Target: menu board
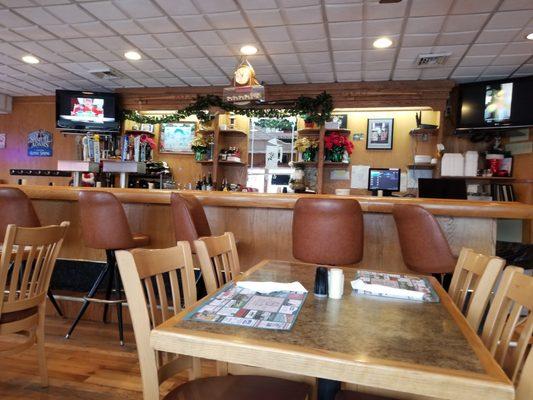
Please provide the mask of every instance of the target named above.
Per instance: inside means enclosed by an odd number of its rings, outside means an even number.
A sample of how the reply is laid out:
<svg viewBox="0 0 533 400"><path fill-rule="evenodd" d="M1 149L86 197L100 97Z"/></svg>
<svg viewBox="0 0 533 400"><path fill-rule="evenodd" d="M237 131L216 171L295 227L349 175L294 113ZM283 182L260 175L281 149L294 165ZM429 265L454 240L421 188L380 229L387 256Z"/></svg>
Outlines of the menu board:
<svg viewBox="0 0 533 400"><path fill-rule="evenodd" d="M276 330L290 330L294 323L304 303L307 293L286 291L273 292L266 294L239 287L232 285L218 292L207 301L186 316L184 320L199 322L218 323L228 325Z"/></svg>

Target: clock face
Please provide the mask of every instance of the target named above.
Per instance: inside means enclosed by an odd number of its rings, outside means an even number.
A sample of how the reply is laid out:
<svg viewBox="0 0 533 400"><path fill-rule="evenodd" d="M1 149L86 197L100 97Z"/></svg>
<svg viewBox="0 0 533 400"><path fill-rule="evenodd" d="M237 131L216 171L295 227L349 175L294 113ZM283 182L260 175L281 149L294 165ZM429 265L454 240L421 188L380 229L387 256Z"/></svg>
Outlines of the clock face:
<svg viewBox="0 0 533 400"><path fill-rule="evenodd" d="M248 83L249 81L251 76L251 72L249 67L247 66L240 66L235 72L235 80L237 84L244 85Z"/></svg>

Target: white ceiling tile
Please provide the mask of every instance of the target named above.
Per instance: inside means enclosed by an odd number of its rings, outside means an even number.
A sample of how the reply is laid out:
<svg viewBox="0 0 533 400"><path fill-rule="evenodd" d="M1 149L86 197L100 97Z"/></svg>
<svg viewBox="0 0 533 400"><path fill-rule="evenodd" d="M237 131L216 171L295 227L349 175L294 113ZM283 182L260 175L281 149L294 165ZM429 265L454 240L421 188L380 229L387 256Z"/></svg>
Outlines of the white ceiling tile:
<svg viewBox="0 0 533 400"><path fill-rule="evenodd" d="M278 65L299 65L300 63L298 58L296 54L278 54L274 55L271 55L272 61Z"/></svg>
<svg viewBox="0 0 533 400"><path fill-rule="evenodd" d="M127 19L126 15L119 10L111 1L98 1L94 2L87 2L79 4L84 8L99 19L104 21L117 20L123 20Z"/></svg>
<svg viewBox="0 0 533 400"><path fill-rule="evenodd" d="M456 0L453 7L451 11L452 14L466 14L477 13L490 12L494 10L499 1L500 0L481 0L483 1L475 0Z"/></svg>
<svg viewBox="0 0 533 400"><path fill-rule="evenodd" d="M452 73L453 69L454 68L427 68L423 70L421 74L420 79L446 79Z"/></svg>
<svg viewBox="0 0 533 400"><path fill-rule="evenodd" d="M405 29L405 34L423 34L436 33L440 32L442 26L445 19L445 16L433 16L429 17L409 17Z"/></svg>
<svg viewBox="0 0 533 400"><path fill-rule="evenodd" d="M533 41L527 40L528 41L520 42L514 42L507 45L506 48L502 51L502 55L503 54L509 55L514 54L524 55L523 54L533 55Z"/></svg>
<svg viewBox="0 0 533 400"><path fill-rule="evenodd" d="M242 44L255 43L255 38L251 30L247 28L243 29L231 29L218 31L223 39L224 39L226 43L231 44L237 44L242 46Z"/></svg>
<svg viewBox="0 0 533 400"><path fill-rule="evenodd" d="M465 56L461 62L460 66L486 66L488 65L494 60L495 56L494 55L490 56Z"/></svg>
<svg viewBox="0 0 533 400"><path fill-rule="evenodd" d="M500 29L496 30L488 29L484 29L480 34L475 43L497 43L506 42L512 40L520 31L520 29Z"/></svg>
<svg viewBox="0 0 533 400"><path fill-rule="evenodd" d="M192 45L192 46L170 47L169 50L179 58L185 59L190 58L204 57L204 53L197 47L199 46Z"/></svg>
<svg viewBox="0 0 533 400"><path fill-rule="evenodd" d="M430 46L434 45L437 39L438 34L408 34L403 36L402 44L407 47L426 46Z"/></svg>
<svg viewBox="0 0 533 400"><path fill-rule="evenodd" d="M443 29L444 32L464 32L474 30L479 30L484 25L488 18L490 14L468 14L464 15L452 15L447 18L444 24Z"/></svg>
<svg viewBox="0 0 533 400"><path fill-rule="evenodd" d="M217 29L223 29L244 28L248 27L246 22L242 15L238 10L233 12L229 12L213 14L208 15L207 18L211 23L212 26Z"/></svg>
<svg viewBox="0 0 533 400"><path fill-rule="evenodd" d="M388 70L380 71L376 70L372 70L364 71L363 74L364 81L376 81L389 80L390 75L391 73L390 69Z"/></svg>
<svg viewBox="0 0 533 400"><path fill-rule="evenodd" d="M371 20L366 22L365 29L365 35L376 36L391 35L395 35L400 33L402 29L403 19L386 19L384 20Z"/></svg>
<svg viewBox="0 0 533 400"><path fill-rule="evenodd" d="M70 4L68 5L58 5L46 7L45 9L67 24L81 23L94 21L95 19L76 4Z"/></svg>
<svg viewBox="0 0 533 400"><path fill-rule="evenodd" d="M437 44L440 45L452 45L456 44L459 45L464 44L468 44L472 43L476 36L479 31L473 31L469 32L461 32L443 33L438 37Z"/></svg>
<svg viewBox="0 0 533 400"><path fill-rule="evenodd" d="M412 0L412 3L410 15L413 16L431 16L446 15L453 1L454 0Z"/></svg>
<svg viewBox="0 0 533 400"><path fill-rule="evenodd" d="M94 37L111 36L115 34L112 30L109 29L100 22L95 21L93 22L81 23L72 25L73 28L89 37Z"/></svg>
<svg viewBox="0 0 533 400"><path fill-rule="evenodd" d="M240 0L239 3L242 7L243 9L248 10L256 10L273 9L277 9L278 5L275 0Z"/></svg>
<svg viewBox="0 0 533 400"><path fill-rule="evenodd" d="M320 6L312 6L310 7L302 7L288 8L284 10L284 12L287 21L291 24L305 24L322 23L323 21Z"/></svg>
<svg viewBox="0 0 533 400"><path fill-rule="evenodd" d="M367 61L390 61L392 65L393 58L394 60L395 50L393 49L380 49L378 50L365 50L363 54L364 60Z"/></svg>
<svg viewBox="0 0 533 400"><path fill-rule="evenodd" d="M247 15L249 19L251 24L255 27L261 27L270 26L283 25L284 23L279 9L269 9L265 10L259 10L247 11Z"/></svg>
<svg viewBox="0 0 533 400"><path fill-rule="evenodd" d="M161 33L176 32L178 29L174 23L167 17L156 17L154 18L147 18L137 19L137 23L138 23L143 27L146 32L153 33Z"/></svg>
<svg viewBox="0 0 533 400"><path fill-rule="evenodd" d="M297 41L296 40L295 45L298 51L302 53L306 52L323 51L328 51L329 49L328 41L325 39L320 39L318 40L301 41Z"/></svg>
<svg viewBox="0 0 533 400"><path fill-rule="evenodd" d="M157 6L150 1L142 0L114 0L115 5L122 10L123 13L133 18L141 18L158 17L164 15Z"/></svg>
<svg viewBox="0 0 533 400"><path fill-rule="evenodd" d="M359 71L363 68L362 67L361 63L357 62L335 62L334 66L336 71L339 72L346 72Z"/></svg>
<svg viewBox="0 0 533 400"><path fill-rule="evenodd" d="M121 37L115 36L111 36L113 37L103 37L98 39L98 43L105 47L106 48L113 51L126 51L131 50L132 46L123 39Z"/></svg>
<svg viewBox="0 0 533 400"><path fill-rule="evenodd" d="M206 76L205 78L207 82L208 82L212 85L229 85L230 83L229 79L227 77L223 76Z"/></svg>
<svg viewBox="0 0 533 400"><path fill-rule="evenodd" d="M504 1L500 7L500 10L504 11L511 10L529 10L533 9L533 3L529 0L504 0Z"/></svg>
<svg viewBox="0 0 533 400"><path fill-rule="evenodd" d="M188 77L184 76L182 77L180 76L181 79L186 83L191 86L208 86L209 84L203 78L199 77Z"/></svg>
<svg viewBox="0 0 533 400"><path fill-rule="evenodd" d="M485 70L486 66L461 66L456 68L453 74L455 76L477 76L481 74Z"/></svg>
<svg viewBox="0 0 533 400"><path fill-rule="evenodd" d="M289 30L294 40L310 40L321 39L326 38L326 33L323 24L304 24L302 25L290 25Z"/></svg>
<svg viewBox="0 0 533 400"><path fill-rule="evenodd" d="M62 57L63 56L69 60L75 62L88 62L93 61L96 59L83 51L78 51L76 52L67 52L62 54Z"/></svg>
<svg viewBox="0 0 533 400"><path fill-rule="evenodd" d="M385 4L381 4L377 2L366 2L366 15L367 19L372 19L395 18L404 17L406 12L406 8L407 2L403 1L398 3Z"/></svg>
<svg viewBox="0 0 533 400"><path fill-rule="evenodd" d="M410 68L412 69L396 69L393 73L393 79L396 80L415 80L419 79L421 73L421 69Z"/></svg>
<svg viewBox="0 0 533 400"><path fill-rule="evenodd" d="M70 27L69 25L49 25L51 26L47 26L47 30L59 37L63 39L70 38L79 38L84 36L84 35Z"/></svg>
<svg viewBox="0 0 533 400"><path fill-rule="evenodd" d="M32 40L45 40L54 39L54 36L37 26L31 26L27 27L12 28L15 33L25 37Z"/></svg>
<svg viewBox="0 0 533 400"><path fill-rule="evenodd" d="M206 20L203 15L186 15L182 16L172 16L172 18L178 25L182 30L187 32L194 31L203 31L212 29L212 27Z"/></svg>
<svg viewBox="0 0 533 400"><path fill-rule="evenodd" d="M312 63L329 63L330 61L330 56L329 52L314 52L310 53L300 53L299 55L301 60L304 65Z"/></svg>
<svg viewBox="0 0 533 400"><path fill-rule="evenodd" d="M216 31L198 31L196 32L190 32L189 35L193 41L200 45L212 45L225 44Z"/></svg>
<svg viewBox="0 0 533 400"><path fill-rule="evenodd" d="M8 29L4 28L0 28L0 36L4 42L10 42L24 41L28 39L24 37L13 32Z"/></svg>
<svg viewBox="0 0 533 400"><path fill-rule="evenodd" d="M330 72L322 72L320 73L309 73L307 74L311 83L321 83L330 82L334 81L334 74Z"/></svg>
<svg viewBox="0 0 533 400"><path fill-rule="evenodd" d="M357 22L339 22L329 23L329 30L331 37L336 38L343 38L362 37L362 22L355 21ZM293 28L291 26L291 31Z"/></svg>
<svg viewBox="0 0 533 400"><path fill-rule="evenodd" d="M499 54L505 47L505 43L495 43L491 44L473 44L468 52L468 56L490 56Z"/></svg>
<svg viewBox="0 0 533 400"><path fill-rule="evenodd" d="M172 0L154 0L161 8L165 10L166 13L172 16L189 15L198 14L199 10L196 7L191 0L178 0L180 1Z"/></svg>
<svg viewBox="0 0 533 400"><path fill-rule="evenodd" d="M354 39L347 38L343 38L335 39L337 38L332 38L331 40L331 44L332 50L357 50L362 49L362 38L352 38Z"/></svg>
<svg viewBox="0 0 533 400"><path fill-rule="evenodd" d="M287 8L294 7L299 7L316 5L320 4L320 0L278 0L280 5L283 7L289 7Z"/></svg>
<svg viewBox="0 0 533 400"><path fill-rule="evenodd" d="M172 72L176 70L187 68L187 67L181 60L175 59L164 59L162 60L158 60L158 63L162 65L170 71Z"/></svg>
<svg viewBox="0 0 533 400"><path fill-rule="evenodd" d="M283 66L282 71L284 73L304 73L304 71L303 67L299 64L297 65L287 65ZM261 76L265 75L265 72L261 71Z"/></svg>
<svg viewBox="0 0 533 400"><path fill-rule="evenodd" d="M533 64L523 64L525 65L521 66L517 72L518 72L522 74L532 74L533 76Z"/></svg>
<svg viewBox="0 0 533 400"><path fill-rule="evenodd" d="M117 56L118 55L108 50L105 50L101 51L93 51L89 52L91 56L92 56L101 61L107 62L108 61L117 61L121 59L121 57Z"/></svg>
<svg viewBox="0 0 533 400"><path fill-rule="evenodd" d="M468 48L468 46L466 45L457 45L453 46L434 46L433 48L433 52L436 53L451 53L450 59L451 58L453 57L457 58L462 57Z"/></svg>
<svg viewBox="0 0 533 400"><path fill-rule="evenodd" d="M337 72L337 80L340 82L350 82L361 81L362 74L361 71L352 71L348 72Z"/></svg>
<svg viewBox="0 0 533 400"><path fill-rule="evenodd" d="M308 83L307 78L302 74L282 74L282 77L285 82L289 84L306 83Z"/></svg>
<svg viewBox="0 0 533 400"><path fill-rule="evenodd" d="M17 13L18 13L36 24L45 25L61 24L63 22L58 19L41 7L29 7L27 8L21 8L17 9Z"/></svg>
<svg viewBox="0 0 533 400"><path fill-rule="evenodd" d="M290 36L288 31L285 26L279 26L275 27L262 27L256 29L257 34L261 40L261 41L266 42L271 42L269 41L275 42L290 41Z"/></svg>
<svg viewBox="0 0 533 400"><path fill-rule="evenodd" d="M92 39L88 38L76 38L74 39L67 39L67 43L68 42L73 46L84 51L97 51L104 50L104 47L103 47L96 41Z"/></svg>
<svg viewBox="0 0 533 400"><path fill-rule="evenodd" d="M533 9L529 10L515 11L509 11L497 13L491 18L487 25L487 29L496 29L515 28L519 26L524 26L533 16Z"/></svg>
<svg viewBox="0 0 533 400"><path fill-rule="evenodd" d="M333 54L334 62L336 63L353 62L361 63L362 51L356 50L352 50L354 51L334 51Z"/></svg>
<svg viewBox="0 0 533 400"><path fill-rule="evenodd" d="M158 81L168 87L182 86L186 85L178 78L174 77L169 77L165 78L159 78Z"/></svg>
<svg viewBox="0 0 533 400"><path fill-rule="evenodd" d="M136 46L141 49L146 48L151 48L164 47L151 35L146 34L144 35L126 35L125 38Z"/></svg>
<svg viewBox="0 0 533 400"><path fill-rule="evenodd" d="M109 26L120 34L126 35L127 34L142 34L147 33L141 27L131 20L121 20L119 21L108 21L106 22Z"/></svg>
<svg viewBox="0 0 533 400"><path fill-rule="evenodd" d="M431 53L432 47L402 47L398 53L398 57L401 59L413 59L413 60L420 54Z"/></svg>
<svg viewBox="0 0 533 400"><path fill-rule="evenodd" d="M238 8L234 0L202 0L204 1L197 2L198 8L205 13L218 13L223 12L236 11Z"/></svg>
<svg viewBox="0 0 533 400"><path fill-rule="evenodd" d="M326 15L328 22L345 22L361 20L363 17L363 4L331 4L325 5Z"/></svg>
<svg viewBox="0 0 533 400"><path fill-rule="evenodd" d="M295 49L291 41L281 41L279 42L263 42L264 49L270 54L274 54L291 53L295 52Z"/></svg>
<svg viewBox="0 0 533 400"><path fill-rule="evenodd" d="M175 55L165 48L143 48L142 52L151 58L156 59L175 58Z"/></svg>
<svg viewBox="0 0 533 400"><path fill-rule="evenodd" d="M486 69L484 74L489 75L498 75L502 74L503 75L507 75L513 72L516 68L515 66L488 66Z"/></svg>
<svg viewBox="0 0 533 400"><path fill-rule="evenodd" d="M185 34L176 32L177 33L165 33L155 34L152 36L165 46L169 47L170 46L188 46L194 44L188 38ZM220 42L220 38L215 34L212 39L218 39ZM217 44L219 43L215 40L211 44Z"/></svg>
<svg viewBox="0 0 533 400"><path fill-rule="evenodd" d="M212 57L217 57L232 56L239 53L237 52L232 51L229 47L225 45L212 46L208 46L202 45L204 46L200 46L203 51L208 54Z"/></svg>
<svg viewBox="0 0 533 400"><path fill-rule="evenodd" d="M364 70L387 70L391 69L392 65L393 64L389 61L365 61L364 64Z"/></svg>
<svg viewBox="0 0 533 400"><path fill-rule="evenodd" d="M493 60L492 65L501 66L515 66L515 67L520 65L527 61L531 56L531 54L527 54L523 55L501 55Z"/></svg>
<svg viewBox="0 0 533 400"><path fill-rule="evenodd" d="M7 9L2 9L0 12L0 24L8 28L24 27L31 26L32 23L20 17Z"/></svg>

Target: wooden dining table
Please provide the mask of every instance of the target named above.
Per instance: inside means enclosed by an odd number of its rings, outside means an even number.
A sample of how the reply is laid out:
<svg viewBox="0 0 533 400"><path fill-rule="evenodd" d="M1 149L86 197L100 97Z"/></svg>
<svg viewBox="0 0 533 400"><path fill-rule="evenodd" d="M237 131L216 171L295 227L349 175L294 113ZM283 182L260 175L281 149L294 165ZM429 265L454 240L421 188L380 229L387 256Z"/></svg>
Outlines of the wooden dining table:
<svg viewBox="0 0 533 400"><path fill-rule="evenodd" d="M343 299L318 298L312 295L316 265L268 260L258 264L239 276L237 280L287 282L299 281L309 292L295 323L290 331L260 329L186 320L185 316L210 298L208 296L151 331L151 346L156 350L257 367L360 385L445 400L514 400L514 387L449 296L434 278L428 277L441 300L437 303L421 302L364 295L351 291L350 281L354 279L356 269L344 267L345 285Z"/></svg>

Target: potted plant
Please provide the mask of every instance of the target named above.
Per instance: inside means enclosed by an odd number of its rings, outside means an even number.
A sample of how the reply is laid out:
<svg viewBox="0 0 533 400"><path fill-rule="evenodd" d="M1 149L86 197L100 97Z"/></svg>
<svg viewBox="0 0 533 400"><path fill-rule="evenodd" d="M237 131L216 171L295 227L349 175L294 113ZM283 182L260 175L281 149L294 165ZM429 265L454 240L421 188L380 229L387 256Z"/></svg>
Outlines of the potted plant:
<svg viewBox="0 0 533 400"><path fill-rule="evenodd" d="M197 161L201 161L204 159L204 155L207 153L209 145L208 144L204 137L200 135L198 135L194 137L194 138L191 142L191 148L193 151L195 155L195 160Z"/></svg>
<svg viewBox="0 0 533 400"><path fill-rule="evenodd" d="M300 159L307 162L315 161L316 154L318 150L318 140L314 139L310 139L306 137L303 137L296 140L294 145L296 150L301 154Z"/></svg>
<svg viewBox="0 0 533 400"><path fill-rule="evenodd" d="M333 131L326 135L324 141L325 139L326 160L334 162L342 162L344 158L345 154L351 155L354 147L353 143L344 135L337 131Z"/></svg>

